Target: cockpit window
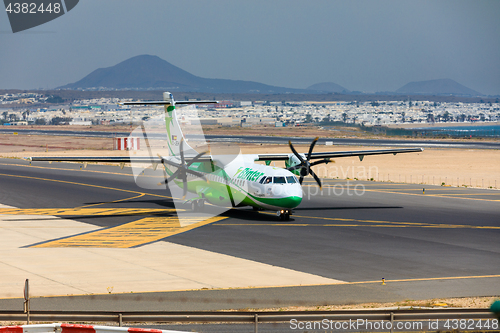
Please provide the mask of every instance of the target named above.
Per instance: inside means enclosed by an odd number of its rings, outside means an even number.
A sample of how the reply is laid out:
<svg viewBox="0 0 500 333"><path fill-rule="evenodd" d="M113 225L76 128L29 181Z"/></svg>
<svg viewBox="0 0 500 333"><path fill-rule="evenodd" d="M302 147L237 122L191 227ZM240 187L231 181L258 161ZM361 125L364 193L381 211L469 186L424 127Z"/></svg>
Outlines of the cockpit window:
<svg viewBox="0 0 500 333"><path fill-rule="evenodd" d="M267 178L264 183L267 184L272 183L272 177L267 177Z"/></svg>
<svg viewBox="0 0 500 333"><path fill-rule="evenodd" d="M285 177L274 177L274 183L279 184L285 184L286 182Z"/></svg>
<svg viewBox="0 0 500 333"><path fill-rule="evenodd" d="M266 176L263 176L259 182L261 184L263 184L265 179L266 179Z"/></svg>
<svg viewBox="0 0 500 333"><path fill-rule="evenodd" d="M295 177L291 176L287 176L286 179L288 183L296 183L296 181Z"/></svg>

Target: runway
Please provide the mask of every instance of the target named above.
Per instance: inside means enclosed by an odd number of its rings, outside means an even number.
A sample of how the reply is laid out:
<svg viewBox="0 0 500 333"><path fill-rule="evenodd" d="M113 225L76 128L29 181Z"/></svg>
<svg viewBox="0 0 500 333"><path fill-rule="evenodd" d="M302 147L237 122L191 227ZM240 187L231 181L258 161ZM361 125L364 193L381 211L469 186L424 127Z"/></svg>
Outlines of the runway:
<svg viewBox="0 0 500 333"><path fill-rule="evenodd" d="M25 240L22 244L0 249L2 271L13 268L17 262L8 260L10 255L21 257L28 253L43 253L51 267L48 274L39 261L21 269L35 276L73 286L73 295L104 294L111 285L113 296L82 296L68 308L84 305L95 308L110 306L144 308L158 306L159 299L170 302L161 305L162 309L212 309L299 304L330 304L469 296L498 296L500 257L500 191L430 186L417 185L336 180L326 180L322 192L308 179L304 184L304 199L289 222L279 221L273 212L254 212L248 209L234 209L211 221L194 220L187 227L176 224L170 193L164 190L144 190L135 185L130 168L91 165L81 171L78 164L54 163L28 163L22 160L0 159L0 203L7 206L0 208L2 234ZM99 288L84 283L85 269L79 270L80 278L55 270L61 257L71 263L84 262L87 255L101 265L108 265L108 270L102 277ZM121 294L120 283L125 283L124 273L138 265L156 271L141 278L133 277L137 288ZM41 306L69 306L63 298L45 298L33 303ZM20 273L1 283L21 290L24 282ZM2 300L0 308L8 307L15 300ZM1 298L18 297L14 292L8 296L4 293ZM45 296L68 294L52 292ZM186 289L209 289L198 291L186 291ZM49 281L39 285L49 287ZM387 285L380 285L383 277ZM25 223L37 221L37 225Z"/></svg>
<svg viewBox="0 0 500 333"><path fill-rule="evenodd" d="M495 141L461 140L431 140L411 139L407 140L395 138L391 139L339 138L320 138L317 144L324 145L329 141L336 145L353 146L400 147L447 148L474 149L500 149L500 143ZM290 140L295 144L310 144L314 138L300 137L271 136L227 135L191 135L187 134L187 140L206 140L210 142L227 142L247 144L287 144ZM0 128L0 134L12 134L17 132L24 135L40 135L63 136L86 137L102 138L125 137L130 136L130 132L90 131L51 130L33 129ZM163 139L165 134L159 133L152 133L147 135L151 138Z"/></svg>

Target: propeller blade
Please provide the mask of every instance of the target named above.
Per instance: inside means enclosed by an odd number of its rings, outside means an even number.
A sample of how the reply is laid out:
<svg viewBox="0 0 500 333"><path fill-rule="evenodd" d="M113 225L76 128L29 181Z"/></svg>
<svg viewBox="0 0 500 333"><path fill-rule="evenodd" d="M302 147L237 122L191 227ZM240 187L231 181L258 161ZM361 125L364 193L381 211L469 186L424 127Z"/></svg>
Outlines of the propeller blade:
<svg viewBox="0 0 500 333"><path fill-rule="evenodd" d="M310 160L313 149L319 139L319 137L316 137L311 144L309 150L307 157L307 161L309 161Z"/></svg>
<svg viewBox="0 0 500 333"><path fill-rule="evenodd" d="M289 145L291 149L294 154L301 162L302 163L304 163L304 159L302 157L295 149L292 143L290 142L292 141L289 141Z"/></svg>
<svg viewBox="0 0 500 333"><path fill-rule="evenodd" d="M185 171L200 178L206 181L207 183L208 181L203 173L200 173L200 172L188 169Z"/></svg>
<svg viewBox="0 0 500 333"><path fill-rule="evenodd" d="M318 176L314 172L311 168L312 166L317 165L323 163L327 163L327 161L325 160L316 161L312 163L309 162L312 156L312 152L316 144L320 137L316 137L311 144L308 152L306 156L306 160L303 159L301 155L297 152L293 146L290 140L289 143L290 148L294 154L300 160L300 164L287 168L287 170L291 171L295 170L300 169L300 174L299 183L302 184L304 177L308 175L312 175L316 181L320 188L322 188L322 184Z"/></svg>
<svg viewBox="0 0 500 333"><path fill-rule="evenodd" d="M166 183L167 179L167 174L165 170L165 168L163 168L164 180L157 185L165 185L166 190L167 188L167 181Z"/></svg>
<svg viewBox="0 0 500 333"><path fill-rule="evenodd" d="M188 167L198 160L200 157L207 153L208 152L202 152L198 154L188 163L187 162L187 167Z"/></svg>
<svg viewBox="0 0 500 333"><path fill-rule="evenodd" d="M309 175L309 169L306 167L302 167L300 170L300 174L303 178L304 177Z"/></svg>
<svg viewBox="0 0 500 333"><path fill-rule="evenodd" d="M181 164L165 159L161 157L160 157L162 165L163 164L167 164L178 168L182 165Z"/></svg>
<svg viewBox="0 0 500 333"><path fill-rule="evenodd" d="M183 194L182 199L183 201L186 197L187 193L187 177L188 176L184 177L183 182Z"/></svg>
<svg viewBox="0 0 500 333"><path fill-rule="evenodd" d="M321 190L322 187L322 184L319 178L314 172L315 171L310 170L310 173L314 178L318 184Z"/></svg>
<svg viewBox="0 0 500 333"><path fill-rule="evenodd" d="M303 168L304 167L300 164L298 165L296 165L292 167L287 168L288 171L291 171Z"/></svg>
<svg viewBox="0 0 500 333"><path fill-rule="evenodd" d="M184 153L183 146L184 138L182 137L180 144L180 151L181 161L181 165L184 165L185 163L184 157Z"/></svg>
<svg viewBox="0 0 500 333"><path fill-rule="evenodd" d="M323 159L324 160L319 160L314 162L310 164L311 167L319 164L325 163L329 163L332 161L327 161Z"/></svg>
<svg viewBox="0 0 500 333"><path fill-rule="evenodd" d="M166 183L170 183L168 182L172 181L177 178L181 170L180 168L176 170L166 181Z"/></svg>

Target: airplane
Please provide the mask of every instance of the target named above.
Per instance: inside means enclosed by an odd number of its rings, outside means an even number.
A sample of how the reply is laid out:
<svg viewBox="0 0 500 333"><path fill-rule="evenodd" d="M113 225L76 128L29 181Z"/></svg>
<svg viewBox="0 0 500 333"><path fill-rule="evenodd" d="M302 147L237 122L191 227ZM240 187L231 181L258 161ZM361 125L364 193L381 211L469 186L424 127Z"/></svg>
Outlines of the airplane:
<svg viewBox="0 0 500 333"><path fill-rule="evenodd" d="M328 163L334 158L357 156L362 161L364 156L418 152L422 152L424 148L409 148L355 151L325 152L312 152L319 138L314 139L309 148L308 153L298 153L289 140L290 153L266 154L240 154L230 160L207 152L197 152L186 141L177 118L176 105L216 103L218 101L175 101L172 93L164 92L162 101L148 101L124 102L123 105L164 105L168 156L153 156L146 132L142 125L145 140L150 156L108 157L27 157L28 161L95 162L126 163L148 163L156 170L157 165L163 165L165 181L161 184L169 184L173 182L183 190L183 200L188 192L194 193L197 197L186 201L194 211L202 210L206 202L216 206L231 207L251 206L255 210L274 210L280 219L288 221L294 210L302 201L302 184L304 177L311 175L321 188L322 183L311 167L319 164ZM285 161L285 168L270 166L271 161ZM255 162L266 162L261 164Z"/></svg>

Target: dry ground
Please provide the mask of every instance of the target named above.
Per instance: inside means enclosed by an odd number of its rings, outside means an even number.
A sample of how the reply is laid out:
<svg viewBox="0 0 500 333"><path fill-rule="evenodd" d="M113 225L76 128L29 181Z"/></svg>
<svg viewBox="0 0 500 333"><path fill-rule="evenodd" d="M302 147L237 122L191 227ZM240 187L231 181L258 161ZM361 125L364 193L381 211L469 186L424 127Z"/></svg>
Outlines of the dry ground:
<svg viewBox="0 0 500 333"><path fill-rule="evenodd" d="M429 308L447 307L452 308L489 308L494 301L499 300L499 297L466 297L462 298L443 298L424 300L406 300L401 302L381 303L371 303L342 305L330 305L311 307L304 307L304 306L280 308L258 309L248 309L254 311L318 311L341 310L376 309L409 308L407 307L418 308L422 307Z"/></svg>

